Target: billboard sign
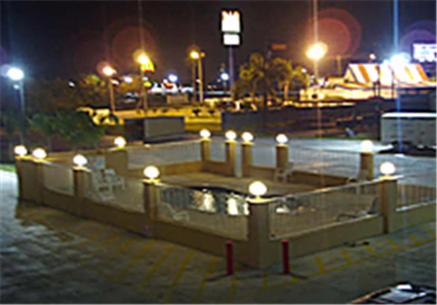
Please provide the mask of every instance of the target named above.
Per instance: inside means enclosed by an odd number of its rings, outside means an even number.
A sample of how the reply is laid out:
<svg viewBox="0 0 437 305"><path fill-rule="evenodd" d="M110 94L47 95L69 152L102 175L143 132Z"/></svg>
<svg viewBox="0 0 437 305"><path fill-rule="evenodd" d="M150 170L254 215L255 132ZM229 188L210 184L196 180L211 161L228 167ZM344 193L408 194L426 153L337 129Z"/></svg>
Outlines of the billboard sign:
<svg viewBox="0 0 437 305"><path fill-rule="evenodd" d="M240 20L240 12L238 11L224 10L226 11L222 11L221 26L221 31L225 33L240 33L241 29Z"/></svg>
<svg viewBox="0 0 437 305"><path fill-rule="evenodd" d="M429 62L433 62L433 63L437 62L437 44L433 43L414 43L413 46L413 59L419 62L424 63Z"/></svg>

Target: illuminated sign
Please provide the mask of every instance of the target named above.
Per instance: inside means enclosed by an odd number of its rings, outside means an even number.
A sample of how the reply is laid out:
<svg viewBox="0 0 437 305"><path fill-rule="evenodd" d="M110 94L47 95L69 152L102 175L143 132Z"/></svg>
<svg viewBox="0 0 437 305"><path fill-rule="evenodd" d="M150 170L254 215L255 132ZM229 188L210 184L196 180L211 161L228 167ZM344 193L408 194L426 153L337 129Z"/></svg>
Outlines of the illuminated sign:
<svg viewBox="0 0 437 305"><path fill-rule="evenodd" d="M221 27L221 31L227 33L240 33L241 29L240 24L240 13L237 11L222 11Z"/></svg>
<svg viewBox="0 0 437 305"><path fill-rule="evenodd" d="M437 62L437 44L429 43L417 43L413 44L413 58L418 61L421 62Z"/></svg>
<svg viewBox="0 0 437 305"><path fill-rule="evenodd" d="M223 42L225 46L238 46L240 43L240 38L238 34L226 33L224 33L223 36Z"/></svg>

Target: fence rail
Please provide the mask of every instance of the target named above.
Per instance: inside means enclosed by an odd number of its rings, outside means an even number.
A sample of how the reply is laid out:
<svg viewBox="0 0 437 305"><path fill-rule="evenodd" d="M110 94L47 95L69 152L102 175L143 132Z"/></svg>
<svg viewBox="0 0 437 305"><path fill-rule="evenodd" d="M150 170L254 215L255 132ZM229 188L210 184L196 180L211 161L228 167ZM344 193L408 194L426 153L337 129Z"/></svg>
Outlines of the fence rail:
<svg viewBox="0 0 437 305"><path fill-rule="evenodd" d="M234 194L226 194L222 192L197 190L193 189L161 184L159 187L159 202L157 203L158 211L158 219L163 221L175 223L185 226L208 231L216 234L239 239L247 239L247 221L248 207L244 198Z"/></svg>
<svg viewBox="0 0 437 305"><path fill-rule="evenodd" d="M147 145L136 147L127 147L128 159L128 168L130 169L143 168L146 164L164 165L194 161L198 161L201 159L200 152L200 141L188 141L171 143L161 144Z"/></svg>
<svg viewBox="0 0 437 305"><path fill-rule="evenodd" d="M377 182L367 182L326 189L279 198L270 203L270 236L277 238L283 236L287 236L301 233L325 226L355 219L367 217L378 213L378 205L379 195Z"/></svg>
<svg viewBox="0 0 437 305"><path fill-rule="evenodd" d="M67 195L74 196L74 181L72 168L70 166L66 166L54 163L45 163L43 166L43 184L45 189L55 192Z"/></svg>
<svg viewBox="0 0 437 305"><path fill-rule="evenodd" d="M410 207L423 204L436 204L436 192L435 183L433 186L429 186L429 184L424 184L423 181L432 179L428 173L423 174L417 174L413 176L404 176L399 178L398 182L397 207L399 209L406 207Z"/></svg>
<svg viewBox="0 0 437 305"><path fill-rule="evenodd" d="M104 170L90 171L89 176L88 183L85 190L85 197L97 203L106 204L122 209L130 211L143 213L145 211L144 206L144 187L142 181L139 179L135 179L117 175L114 170L109 169Z"/></svg>

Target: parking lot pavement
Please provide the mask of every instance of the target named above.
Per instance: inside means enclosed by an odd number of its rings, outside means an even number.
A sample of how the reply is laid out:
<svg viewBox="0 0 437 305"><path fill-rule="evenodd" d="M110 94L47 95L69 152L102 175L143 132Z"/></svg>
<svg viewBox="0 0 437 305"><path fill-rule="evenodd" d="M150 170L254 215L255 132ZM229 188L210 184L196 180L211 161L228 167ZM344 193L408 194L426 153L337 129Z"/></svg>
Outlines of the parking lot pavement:
<svg viewBox="0 0 437 305"><path fill-rule="evenodd" d="M1 279L0 302L8 303L197 303L345 303L370 291L401 281L409 280L419 284L435 285L435 224L431 223L418 226L392 234L374 238L296 259L291 260L291 275L282 275L280 264L264 270L256 270L238 265L235 276L225 276L225 259L177 245L131 233L109 226L78 218L60 211L33 204L16 201L16 176L0 171L1 185L0 207L1 211Z"/></svg>

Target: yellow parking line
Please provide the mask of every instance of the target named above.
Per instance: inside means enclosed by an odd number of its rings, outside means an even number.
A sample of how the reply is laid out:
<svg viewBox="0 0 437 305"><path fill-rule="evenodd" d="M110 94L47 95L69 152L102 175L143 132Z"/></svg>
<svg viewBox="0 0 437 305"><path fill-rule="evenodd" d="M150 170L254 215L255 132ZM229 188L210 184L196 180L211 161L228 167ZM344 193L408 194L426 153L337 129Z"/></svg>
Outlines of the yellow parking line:
<svg viewBox="0 0 437 305"><path fill-rule="evenodd" d="M172 251L174 246L173 245L169 245L164 251L162 255L159 258L150 268L140 285L139 289L144 288L149 282L152 276L158 271L160 267L163 263L170 255Z"/></svg>
<svg viewBox="0 0 437 305"><path fill-rule="evenodd" d="M291 276L290 281L291 284L294 284L299 283L299 279L297 277L293 276Z"/></svg>
<svg viewBox="0 0 437 305"><path fill-rule="evenodd" d="M210 262L205 273L194 298L194 303L198 303L198 302L200 299L202 294L207 280L210 274L212 274L216 270L219 260L217 257L213 257Z"/></svg>
<svg viewBox="0 0 437 305"><path fill-rule="evenodd" d="M364 246L366 247L365 248L368 253L372 256L375 256L377 254L375 248L369 244Z"/></svg>
<svg viewBox="0 0 437 305"><path fill-rule="evenodd" d="M229 303L233 303L233 299L234 300L236 296L237 288L238 281L236 276L234 275L232 275L230 279L230 284L228 298Z"/></svg>
<svg viewBox="0 0 437 305"><path fill-rule="evenodd" d="M315 259L316 264L319 270L320 274L324 274L326 271L325 266L321 257L320 256L316 256Z"/></svg>
<svg viewBox="0 0 437 305"><path fill-rule="evenodd" d="M155 240L151 240L147 242L146 242L143 247L135 256L130 259L128 263L123 269L119 270L119 273L115 275L115 279L116 277L121 283L129 273L127 272L135 265L136 265L139 260L143 258L145 254L149 249L155 242Z"/></svg>
<svg viewBox="0 0 437 305"><path fill-rule="evenodd" d="M195 252L189 251L180 265L172 282L170 287L165 294L163 303L170 303L173 292L182 276L185 271L185 270L192 258Z"/></svg>
<svg viewBox="0 0 437 305"><path fill-rule="evenodd" d="M344 248L341 252L341 256L345 262L346 265L350 265L352 262L352 260L348 252Z"/></svg>
<svg viewBox="0 0 437 305"><path fill-rule="evenodd" d="M262 283L262 287L263 289L267 289L269 286L269 280L268 273L264 273Z"/></svg>
<svg viewBox="0 0 437 305"><path fill-rule="evenodd" d="M397 252L399 249L398 243L397 245L392 239L388 238L384 239L386 240L386 242L390 247L393 251Z"/></svg>
<svg viewBox="0 0 437 305"><path fill-rule="evenodd" d="M420 242L415 234L409 234L409 239L413 245L416 245L420 243Z"/></svg>

